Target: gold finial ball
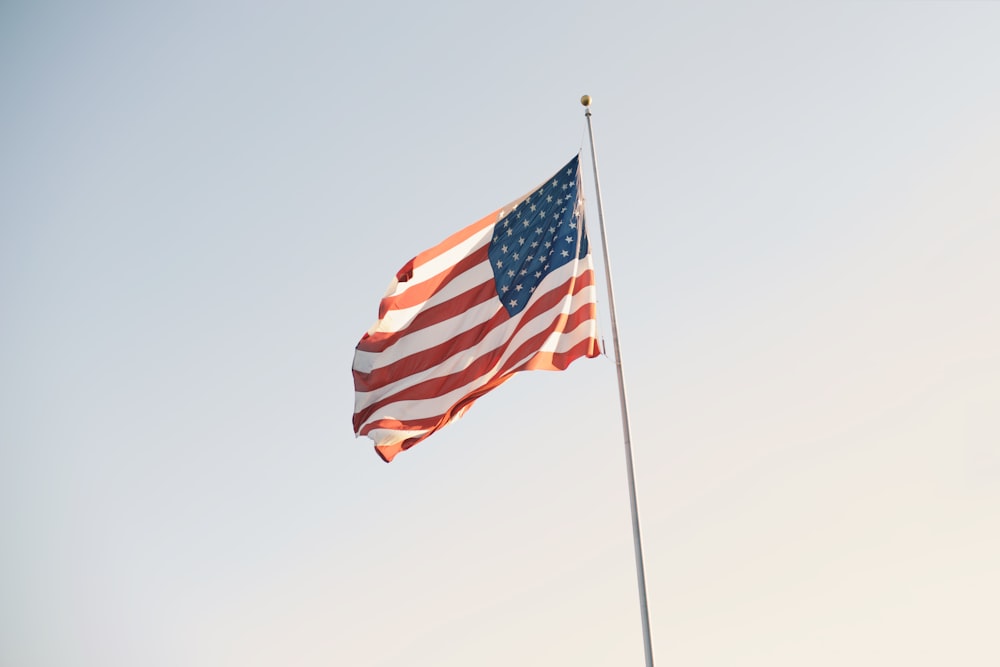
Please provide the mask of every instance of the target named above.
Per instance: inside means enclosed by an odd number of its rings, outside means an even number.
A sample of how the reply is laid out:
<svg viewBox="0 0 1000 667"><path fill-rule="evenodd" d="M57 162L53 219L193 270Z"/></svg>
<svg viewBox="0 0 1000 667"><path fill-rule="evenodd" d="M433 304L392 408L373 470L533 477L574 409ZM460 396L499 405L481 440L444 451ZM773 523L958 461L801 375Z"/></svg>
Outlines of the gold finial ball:
<svg viewBox="0 0 1000 667"><path fill-rule="evenodd" d="M582 105L586 107L589 107L591 103L591 97L588 95L583 95L580 100Z"/></svg>

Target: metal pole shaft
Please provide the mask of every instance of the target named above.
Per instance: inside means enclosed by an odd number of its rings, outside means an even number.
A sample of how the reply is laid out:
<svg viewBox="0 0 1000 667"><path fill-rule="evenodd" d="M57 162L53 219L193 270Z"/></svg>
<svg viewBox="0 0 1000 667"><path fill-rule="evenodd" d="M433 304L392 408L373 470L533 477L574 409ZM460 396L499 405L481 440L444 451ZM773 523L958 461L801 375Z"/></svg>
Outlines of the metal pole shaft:
<svg viewBox="0 0 1000 667"><path fill-rule="evenodd" d="M630 503L641 617L646 667L653 667L652 647L639 522L626 394L617 323L610 261L599 179L595 145L589 105L589 96L585 96L582 100L586 108L586 116L590 141L603 254L611 322L613 344L619 391Z"/></svg>

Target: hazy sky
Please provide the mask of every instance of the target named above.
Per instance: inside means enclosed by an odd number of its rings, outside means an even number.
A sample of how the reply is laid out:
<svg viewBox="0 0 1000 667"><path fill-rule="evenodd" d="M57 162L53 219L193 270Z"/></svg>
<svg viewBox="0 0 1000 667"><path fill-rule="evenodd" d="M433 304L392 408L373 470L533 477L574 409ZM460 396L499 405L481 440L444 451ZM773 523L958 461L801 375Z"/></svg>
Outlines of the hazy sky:
<svg viewBox="0 0 1000 667"><path fill-rule="evenodd" d="M0 19L0 664L18 667L402 666L642 665L642 648L614 365L608 357L578 361L565 373L524 373L478 402L466 417L386 465L351 429L353 352L394 272L410 257L540 183L588 144L580 95L591 93L631 412L654 649L659 666L998 665L1000 657L1000 173L1000 2L673 3L669 2L292 2L3 2ZM597 226L592 171L585 151L585 181L592 235ZM604 289L600 328L611 343Z"/></svg>

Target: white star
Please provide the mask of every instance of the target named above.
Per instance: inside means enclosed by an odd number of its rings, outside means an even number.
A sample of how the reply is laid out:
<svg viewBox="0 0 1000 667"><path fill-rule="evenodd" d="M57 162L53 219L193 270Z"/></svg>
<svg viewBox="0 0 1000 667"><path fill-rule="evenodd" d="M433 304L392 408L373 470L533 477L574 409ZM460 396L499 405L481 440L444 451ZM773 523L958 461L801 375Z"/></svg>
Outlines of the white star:
<svg viewBox="0 0 1000 667"><path fill-rule="evenodd" d="M515 308L513 307L517 307L518 302L517 301L512 299L509 303L510 307Z"/></svg>
<svg viewBox="0 0 1000 667"><path fill-rule="evenodd" d="M561 250L561 256L564 257L569 257L569 253L567 250L563 250L562 252Z"/></svg>
<svg viewBox="0 0 1000 667"><path fill-rule="evenodd" d="M504 285L502 286L501 287L501 291L505 293L508 291L509 287L505 285Z"/></svg>
<svg viewBox="0 0 1000 667"><path fill-rule="evenodd" d="M539 215L541 217L539 218L544 218L546 216L546 212L545 211L541 211Z"/></svg>
<svg viewBox="0 0 1000 667"><path fill-rule="evenodd" d="M515 261L519 260L519 255L518 253L514 253L512 256Z"/></svg>
<svg viewBox="0 0 1000 667"><path fill-rule="evenodd" d="M507 236L512 236L513 232L513 230L509 229L507 231Z"/></svg>
<svg viewBox="0 0 1000 667"><path fill-rule="evenodd" d="M505 255L508 251L508 246L506 245L501 246L501 250Z"/></svg>
<svg viewBox="0 0 1000 667"><path fill-rule="evenodd" d="M497 268L500 269L503 267L503 263L501 260L497 260L496 265Z"/></svg>
<svg viewBox="0 0 1000 667"><path fill-rule="evenodd" d="M570 236L566 236L565 239L567 243L574 243L575 241L575 239L574 238Z"/></svg>
<svg viewBox="0 0 1000 667"><path fill-rule="evenodd" d="M571 222L569 226L570 229L574 229L576 228L576 224L575 222Z"/></svg>
<svg viewBox="0 0 1000 667"><path fill-rule="evenodd" d="M515 290L519 292L519 290L520 292L523 288L521 284L519 284L515 286Z"/></svg>
<svg viewBox="0 0 1000 667"><path fill-rule="evenodd" d="M532 212L536 211L537 207L536 205L532 204L530 207L530 209Z"/></svg>
<svg viewBox="0 0 1000 667"><path fill-rule="evenodd" d="M511 270L508 270L507 275L512 278L516 275L515 271Z"/></svg>
<svg viewBox="0 0 1000 667"><path fill-rule="evenodd" d="M542 272L540 271L536 271L534 275L536 278L540 278L542 276Z"/></svg>
<svg viewBox="0 0 1000 667"><path fill-rule="evenodd" d="M553 201L553 197L550 195L548 195L546 199L546 201L550 203Z"/></svg>

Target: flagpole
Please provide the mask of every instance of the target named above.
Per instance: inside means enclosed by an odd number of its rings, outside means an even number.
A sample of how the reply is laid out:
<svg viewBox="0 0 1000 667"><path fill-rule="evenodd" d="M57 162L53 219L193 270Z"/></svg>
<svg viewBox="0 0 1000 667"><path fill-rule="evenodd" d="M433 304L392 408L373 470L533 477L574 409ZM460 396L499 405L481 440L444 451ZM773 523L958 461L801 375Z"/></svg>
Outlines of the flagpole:
<svg viewBox="0 0 1000 667"><path fill-rule="evenodd" d="M653 667L652 648L645 579L638 512L626 393L620 349L608 245L601 195L590 107L591 99L589 95L584 95L580 100L585 109L590 142L602 246L611 323L612 336L617 374L624 441L628 486L629 492L635 556L646 667Z"/></svg>

